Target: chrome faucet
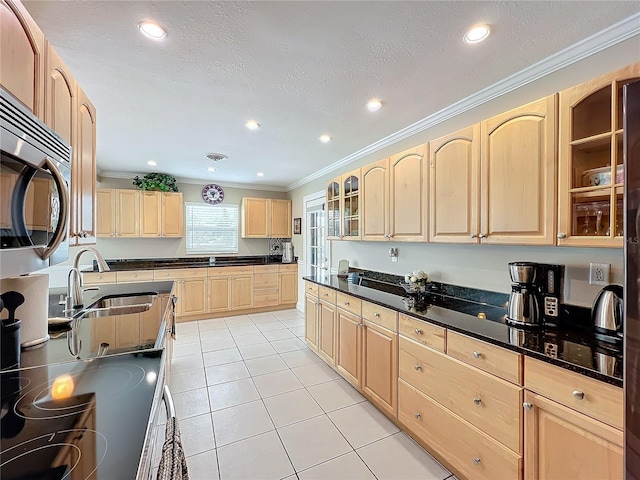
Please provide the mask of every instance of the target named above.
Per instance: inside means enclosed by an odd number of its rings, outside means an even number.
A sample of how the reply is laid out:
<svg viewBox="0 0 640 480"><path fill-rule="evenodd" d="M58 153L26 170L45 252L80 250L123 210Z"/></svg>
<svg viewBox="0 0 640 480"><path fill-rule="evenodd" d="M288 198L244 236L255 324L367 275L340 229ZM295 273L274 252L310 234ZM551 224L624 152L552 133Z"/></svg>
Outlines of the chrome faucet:
<svg viewBox="0 0 640 480"><path fill-rule="evenodd" d="M84 247L75 254L73 265L68 275L67 295L65 305L65 311L70 311L77 307L82 307L83 305L82 278L79 269L79 261L82 254L86 252L91 252L97 261L98 269L99 272L109 271L110 269L102 255L95 249L91 247Z"/></svg>

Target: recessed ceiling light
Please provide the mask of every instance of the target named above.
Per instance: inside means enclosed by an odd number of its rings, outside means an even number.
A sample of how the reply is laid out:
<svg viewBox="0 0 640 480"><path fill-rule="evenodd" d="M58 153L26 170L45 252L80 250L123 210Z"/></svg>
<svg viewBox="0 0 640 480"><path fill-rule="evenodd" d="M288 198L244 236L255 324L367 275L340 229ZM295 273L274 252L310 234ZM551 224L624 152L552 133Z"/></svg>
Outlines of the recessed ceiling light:
<svg viewBox="0 0 640 480"><path fill-rule="evenodd" d="M332 137L326 134L324 134L319 137L319 140L324 143L328 143L332 138Z"/></svg>
<svg viewBox="0 0 640 480"><path fill-rule="evenodd" d="M265 174L263 172L259 172L258 171L257 176L263 177Z"/></svg>
<svg viewBox="0 0 640 480"><path fill-rule="evenodd" d="M368 110L372 112L376 111L380 109L382 105L382 102L378 99L370 99L366 106Z"/></svg>
<svg viewBox="0 0 640 480"><path fill-rule="evenodd" d="M260 126L260 124L255 121L251 120L245 123L245 125L248 129L253 130L257 130Z"/></svg>
<svg viewBox="0 0 640 480"><path fill-rule="evenodd" d="M480 42L487 38L490 33L490 29L489 25L483 25L477 25L473 27L464 35L464 39L465 43L471 44Z"/></svg>
<svg viewBox="0 0 640 480"><path fill-rule="evenodd" d="M147 165L151 166L155 166L158 164L155 161L151 160L147 162Z"/></svg>
<svg viewBox="0 0 640 480"><path fill-rule="evenodd" d="M210 172L215 172L216 170L216 168L212 167L208 167L207 171L208 170Z"/></svg>
<svg viewBox="0 0 640 480"><path fill-rule="evenodd" d="M141 33L150 38L156 40L161 40L167 37L167 31L161 26L157 23L152 21L146 20L138 24L138 27Z"/></svg>

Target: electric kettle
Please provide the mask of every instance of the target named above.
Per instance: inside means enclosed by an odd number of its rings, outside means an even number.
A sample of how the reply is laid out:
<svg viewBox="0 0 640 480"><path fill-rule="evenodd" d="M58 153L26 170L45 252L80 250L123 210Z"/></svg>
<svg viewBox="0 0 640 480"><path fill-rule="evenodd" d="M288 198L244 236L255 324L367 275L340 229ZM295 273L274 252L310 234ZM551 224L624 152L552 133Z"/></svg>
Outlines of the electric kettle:
<svg viewBox="0 0 640 480"><path fill-rule="evenodd" d="M601 290L595 298L592 310L592 320L595 328L598 332L609 335L622 334L623 328L623 287L618 285L608 285Z"/></svg>

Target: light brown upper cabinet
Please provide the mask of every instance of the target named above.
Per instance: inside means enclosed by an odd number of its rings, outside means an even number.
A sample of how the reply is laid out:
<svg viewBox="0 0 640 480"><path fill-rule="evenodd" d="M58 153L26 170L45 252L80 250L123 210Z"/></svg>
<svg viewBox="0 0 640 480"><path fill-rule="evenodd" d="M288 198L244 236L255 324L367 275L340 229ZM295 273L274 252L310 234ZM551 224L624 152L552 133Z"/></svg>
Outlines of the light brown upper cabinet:
<svg viewBox="0 0 640 480"><path fill-rule="evenodd" d="M361 217L360 205L361 207L360 169L356 169L332 180L327 183L327 239L359 240L361 237L360 227Z"/></svg>
<svg viewBox="0 0 640 480"><path fill-rule="evenodd" d="M160 237L162 234L162 192L154 191L142 191L140 194L140 228L139 237Z"/></svg>
<svg viewBox="0 0 640 480"><path fill-rule="evenodd" d="M426 241L426 145L421 145L361 168L362 186L362 239L374 241Z"/></svg>
<svg viewBox="0 0 640 480"><path fill-rule="evenodd" d="M160 237L182 237L184 230L184 217L183 194L178 192L161 192L161 226Z"/></svg>
<svg viewBox="0 0 640 480"><path fill-rule="evenodd" d="M472 126L429 142L430 162L430 187L429 191L430 223L430 233L429 238L431 242L452 243L475 243L479 242L480 180L480 124Z"/></svg>
<svg viewBox="0 0 640 480"><path fill-rule="evenodd" d="M623 156L622 89L624 85L640 78L640 62L560 92L559 101L559 211L558 244L564 246L623 247L623 190L624 175Z"/></svg>
<svg viewBox="0 0 640 480"><path fill-rule="evenodd" d="M118 189L104 189L100 188L97 193L98 201L97 229L99 237L115 237L130 238L139 236L140 228L140 192L136 190Z"/></svg>
<svg viewBox="0 0 640 480"><path fill-rule="evenodd" d="M75 142L72 142L73 152L72 166L70 231L69 235L70 243L77 245L95 244L96 236L96 210L95 206L96 198L96 112L95 108L81 89L77 86L76 90L77 106L77 122L75 134Z"/></svg>
<svg viewBox="0 0 640 480"><path fill-rule="evenodd" d="M76 117L76 84L75 80L68 69L49 43L47 46L46 62L45 103L44 114L46 123L69 144L74 143L73 135L75 127Z"/></svg>
<svg viewBox="0 0 640 480"><path fill-rule="evenodd" d="M556 116L557 96L555 94L481 122L481 201L479 237L482 243L495 244L554 245L556 226Z"/></svg>
<svg viewBox="0 0 640 480"><path fill-rule="evenodd" d="M282 238L291 238L291 233L292 213L290 200L244 197L242 200L242 238L267 238L271 237Z"/></svg>
<svg viewBox="0 0 640 480"><path fill-rule="evenodd" d="M117 190L113 189L97 188L97 213L96 228L98 237L115 237L116 227L115 223L116 213L115 207L116 203L115 195Z"/></svg>
<svg viewBox="0 0 640 480"><path fill-rule="evenodd" d="M45 37L21 3L13 0L0 0L0 7L0 74L0 85L12 94L36 115L44 120L44 84L45 58Z"/></svg>

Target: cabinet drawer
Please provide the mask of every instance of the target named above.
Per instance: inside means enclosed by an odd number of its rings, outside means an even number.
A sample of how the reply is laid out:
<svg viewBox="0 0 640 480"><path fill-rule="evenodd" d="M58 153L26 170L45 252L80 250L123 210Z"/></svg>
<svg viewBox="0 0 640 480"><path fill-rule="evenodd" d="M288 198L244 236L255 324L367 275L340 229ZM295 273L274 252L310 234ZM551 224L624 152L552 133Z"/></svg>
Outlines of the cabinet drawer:
<svg viewBox="0 0 640 480"><path fill-rule="evenodd" d="M207 268L187 268L185 269L177 269L178 271L179 278L199 278L207 276Z"/></svg>
<svg viewBox="0 0 640 480"><path fill-rule="evenodd" d="M277 289L279 286L279 277L278 273L264 273L260 274L256 274L254 277L254 290L269 289Z"/></svg>
<svg viewBox="0 0 640 480"><path fill-rule="evenodd" d="M247 275L252 275L254 272L254 266L237 266L235 267L209 267L205 270L207 270L208 276L224 276Z"/></svg>
<svg viewBox="0 0 640 480"><path fill-rule="evenodd" d="M305 281L305 293L311 295L312 295L317 297L318 295L319 286L317 284L307 281Z"/></svg>
<svg viewBox="0 0 640 480"><path fill-rule="evenodd" d="M298 270L297 264L280 264L279 267L279 271L282 272L287 271L289 272Z"/></svg>
<svg viewBox="0 0 640 480"><path fill-rule="evenodd" d="M159 270L154 270L154 280L170 280L181 277L176 276L177 269L161 269Z"/></svg>
<svg viewBox="0 0 640 480"><path fill-rule="evenodd" d="M253 267L256 274L263 273L278 273L279 269L278 265L277 264L273 264L271 265L257 265Z"/></svg>
<svg viewBox="0 0 640 480"><path fill-rule="evenodd" d="M139 270L137 271L122 271L116 272L117 283L125 283L146 282L154 280L154 274L153 270Z"/></svg>
<svg viewBox="0 0 640 480"><path fill-rule="evenodd" d="M336 297L336 305L341 308L354 314L361 317L361 311L362 301L359 299L343 293L337 292Z"/></svg>
<svg viewBox="0 0 640 480"><path fill-rule="evenodd" d="M446 337L446 329L406 315L400 314L398 326L399 333L404 336L440 352L445 353Z"/></svg>
<svg viewBox="0 0 640 480"><path fill-rule="evenodd" d="M254 292L253 299L254 297L253 306L256 307L260 307L273 306L278 305L279 299L279 294L278 290L259 290Z"/></svg>
<svg viewBox="0 0 640 480"><path fill-rule="evenodd" d="M318 293L319 298L324 301L330 303L335 304L336 302L336 297L337 291L327 287L321 286L319 286Z"/></svg>
<svg viewBox="0 0 640 480"><path fill-rule="evenodd" d="M397 313L394 311L366 301L362 301L362 317L371 322L377 324L394 332L398 332L397 323Z"/></svg>
<svg viewBox="0 0 640 480"><path fill-rule="evenodd" d="M113 284L117 283L117 277L116 272L108 271L110 272L86 272L82 273L83 285L97 284Z"/></svg>
<svg viewBox="0 0 640 480"><path fill-rule="evenodd" d="M398 388L399 412L398 418L406 427L466 477L472 479L522 479L522 457L514 453L462 419L404 382L400 379Z"/></svg>
<svg viewBox="0 0 640 480"><path fill-rule="evenodd" d="M543 395L555 401L619 429L623 429L623 389L547 363L525 356L525 387L529 390Z"/></svg>
<svg viewBox="0 0 640 480"><path fill-rule="evenodd" d="M522 355L461 334L449 330L447 333L447 353L451 356L509 381L521 385L523 384L522 363Z"/></svg>
<svg viewBox="0 0 640 480"><path fill-rule="evenodd" d="M402 379L495 439L517 453L522 453L521 435L523 389L510 383L411 341L401 337L399 357L399 375Z"/></svg>

